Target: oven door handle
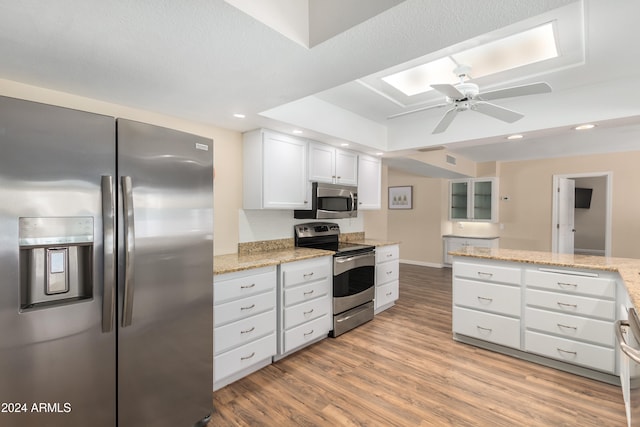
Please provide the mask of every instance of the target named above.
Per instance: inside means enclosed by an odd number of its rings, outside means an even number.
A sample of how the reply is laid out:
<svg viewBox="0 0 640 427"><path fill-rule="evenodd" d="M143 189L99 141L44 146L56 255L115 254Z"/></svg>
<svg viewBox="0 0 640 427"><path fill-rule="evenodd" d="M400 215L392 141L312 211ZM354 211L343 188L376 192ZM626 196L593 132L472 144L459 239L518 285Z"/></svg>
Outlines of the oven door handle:
<svg viewBox="0 0 640 427"><path fill-rule="evenodd" d="M640 364L640 351L630 346L626 341L623 335L622 330L623 327L628 327L630 326L629 322L620 320L615 323L615 332L621 351L631 359L635 362Z"/></svg>
<svg viewBox="0 0 640 427"><path fill-rule="evenodd" d="M352 256L338 257L335 260L336 263L340 263L340 264L353 261L359 259L365 258L367 257L371 257L375 256L374 253L368 253L366 254L356 255Z"/></svg>

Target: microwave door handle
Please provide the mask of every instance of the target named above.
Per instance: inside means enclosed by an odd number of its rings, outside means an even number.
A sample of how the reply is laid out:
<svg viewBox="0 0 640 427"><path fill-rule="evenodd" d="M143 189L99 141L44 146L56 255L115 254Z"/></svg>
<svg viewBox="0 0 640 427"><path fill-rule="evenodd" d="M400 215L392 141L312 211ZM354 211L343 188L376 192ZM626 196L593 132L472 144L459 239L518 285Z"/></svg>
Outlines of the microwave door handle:
<svg viewBox="0 0 640 427"><path fill-rule="evenodd" d="M355 197L353 192L350 192L351 204L351 210L355 210L356 208L355 203Z"/></svg>

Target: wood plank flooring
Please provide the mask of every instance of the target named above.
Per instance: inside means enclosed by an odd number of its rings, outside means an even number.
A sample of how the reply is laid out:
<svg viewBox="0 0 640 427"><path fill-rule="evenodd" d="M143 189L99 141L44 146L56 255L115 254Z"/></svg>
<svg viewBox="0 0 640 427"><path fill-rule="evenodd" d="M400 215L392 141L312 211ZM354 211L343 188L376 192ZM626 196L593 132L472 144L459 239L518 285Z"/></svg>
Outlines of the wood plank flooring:
<svg viewBox="0 0 640 427"><path fill-rule="evenodd" d="M376 316L374 320L337 338L328 338L213 393L216 410L208 426L559 426L627 426L620 388L453 341L451 330L451 270L401 264L400 273L400 298L394 307Z"/></svg>

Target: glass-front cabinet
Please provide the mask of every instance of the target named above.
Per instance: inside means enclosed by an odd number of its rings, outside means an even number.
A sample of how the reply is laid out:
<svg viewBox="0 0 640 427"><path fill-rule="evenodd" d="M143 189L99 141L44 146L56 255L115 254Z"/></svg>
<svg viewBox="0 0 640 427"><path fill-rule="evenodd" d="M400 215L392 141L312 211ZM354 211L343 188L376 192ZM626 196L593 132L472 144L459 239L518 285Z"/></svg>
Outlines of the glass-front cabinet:
<svg viewBox="0 0 640 427"><path fill-rule="evenodd" d="M471 178L471 179L450 180L449 215L450 221L475 221L498 222L498 201L497 178Z"/></svg>
<svg viewBox="0 0 640 427"><path fill-rule="evenodd" d="M469 186L467 180L462 181L450 181L450 220L466 220L468 217L468 200L469 196L468 191Z"/></svg>

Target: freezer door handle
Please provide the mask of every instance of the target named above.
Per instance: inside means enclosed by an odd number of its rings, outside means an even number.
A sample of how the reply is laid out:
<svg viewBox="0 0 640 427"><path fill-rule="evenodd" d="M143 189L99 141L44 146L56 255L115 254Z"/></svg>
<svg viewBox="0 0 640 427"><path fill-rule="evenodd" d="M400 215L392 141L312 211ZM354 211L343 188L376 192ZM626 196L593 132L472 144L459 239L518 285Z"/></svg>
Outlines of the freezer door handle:
<svg viewBox="0 0 640 427"><path fill-rule="evenodd" d="M122 327L131 326L132 320L134 289L134 264L135 242L134 213L133 204L132 181L130 176L122 176L123 207L124 236L125 246L125 276Z"/></svg>
<svg viewBox="0 0 640 427"><path fill-rule="evenodd" d="M101 180L102 202L103 240L103 305L102 328L103 333L108 333L112 331L113 327L115 311L115 277L116 273L115 256L115 201L113 176L102 176Z"/></svg>

